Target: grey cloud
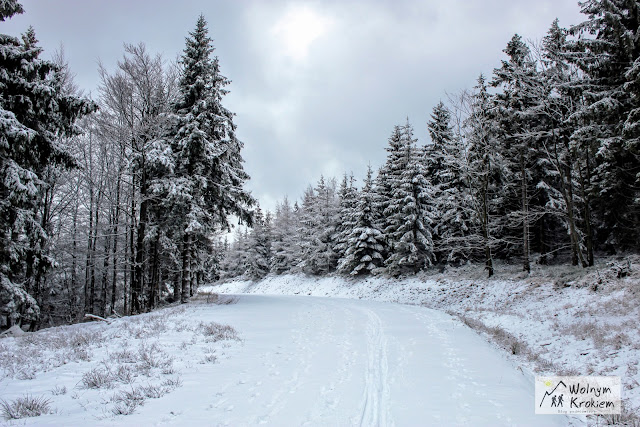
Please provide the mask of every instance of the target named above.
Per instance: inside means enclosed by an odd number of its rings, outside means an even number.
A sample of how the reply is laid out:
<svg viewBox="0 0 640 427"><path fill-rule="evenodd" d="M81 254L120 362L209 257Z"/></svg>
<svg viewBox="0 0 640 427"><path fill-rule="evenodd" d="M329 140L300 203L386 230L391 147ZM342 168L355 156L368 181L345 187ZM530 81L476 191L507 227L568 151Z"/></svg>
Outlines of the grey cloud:
<svg viewBox="0 0 640 427"><path fill-rule="evenodd" d="M321 174L352 172L361 180L369 163L376 167L384 161L386 143L393 126L409 117L421 142L427 141L426 122L433 106L449 92L471 87L480 71L489 75L503 57L502 50L513 33L518 32L526 38L542 38L555 16L566 26L579 22L582 18L576 0L529 0L367 1L182 1L150 0L95 2L80 0L59 0L55 2L24 0L26 14L2 24L2 32L17 35L32 24L46 52L52 52L62 41L80 86L95 93L98 84L97 59L109 68L122 56L122 42L135 43L143 41L152 52L162 52L169 61L182 52L185 37L201 12L207 18L223 73L233 81L226 103L237 115L238 135L245 143L245 167L252 177L250 188L268 209L273 209L276 200L288 195L291 200L299 198L309 182L314 183ZM285 56L272 29L285 13L295 7L307 7L332 20L329 30L310 45L307 58L297 62Z"/></svg>

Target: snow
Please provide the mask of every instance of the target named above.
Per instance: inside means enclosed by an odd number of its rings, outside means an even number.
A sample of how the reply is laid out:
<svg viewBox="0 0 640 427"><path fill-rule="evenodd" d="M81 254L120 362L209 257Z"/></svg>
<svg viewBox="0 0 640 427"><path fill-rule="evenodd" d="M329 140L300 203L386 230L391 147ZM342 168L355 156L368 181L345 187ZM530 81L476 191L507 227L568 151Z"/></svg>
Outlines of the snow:
<svg viewBox="0 0 640 427"><path fill-rule="evenodd" d="M442 273L434 273L397 280L380 277L346 281L342 277L271 276L260 282L236 281L214 286L215 292L326 296L383 301L419 305L447 312L458 317L482 334L487 340L500 347L528 375L620 375L623 386L623 404L628 416L640 413L640 376L637 369L640 364L640 257L630 257L625 261L611 259L602 261L594 267L587 269L567 266L551 267L532 266L532 273L529 277L513 266L498 264L495 278L487 280L481 266L468 266L448 269ZM620 269L628 261L631 272L627 277L618 277ZM595 418L588 418L588 423L597 422Z"/></svg>
<svg viewBox="0 0 640 427"><path fill-rule="evenodd" d="M25 394L48 396L56 413L18 421L30 425L279 425L500 425L566 425L568 420L562 416L534 416L533 383L498 351L458 320L444 313L420 307L350 299L283 296L241 295L234 304L220 305L195 303L132 319L120 319L109 325L104 323L58 328L32 335L38 338L68 330L86 330L103 338L90 345L90 361L73 362L53 368L40 367L31 380L5 378L0 384L2 399L9 401ZM121 384L98 390L78 388L83 374L95 367L115 369L114 354L127 348L133 349L140 345L152 346L173 360L173 373L166 374L154 369L150 376L139 375L130 386ZM112 397L120 390L132 390L139 384L160 384L165 377L179 377L183 385L156 399L149 398L130 415L112 415ZM241 340L227 340L208 343L193 325L212 322L233 325ZM214 364L203 360L205 348L218 357ZM52 395L56 388L67 387L67 394ZM2 344L12 346L18 344L17 339L7 338Z"/></svg>
<svg viewBox="0 0 640 427"><path fill-rule="evenodd" d="M289 425L574 425L593 424L599 420L580 417L534 415L533 374L621 375L627 408L638 407L637 343L637 298L630 290L638 287L636 261L629 276L617 279L614 266L596 273L602 279L596 292L591 284L593 270L577 275L566 267L543 280L535 275L517 280L501 277L504 266L498 268L498 278L486 281L467 267L436 274L395 280L379 277L352 281L339 277L271 276L259 282L237 281L206 288L188 304L128 318L48 329L0 340L0 400L9 403L27 395L49 399L52 413L5 423L11 425ZM110 373L111 378L99 389L85 386L90 374ZM508 347L516 341L521 347L516 356L496 346ZM209 290L240 295L215 297Z"/></svg>

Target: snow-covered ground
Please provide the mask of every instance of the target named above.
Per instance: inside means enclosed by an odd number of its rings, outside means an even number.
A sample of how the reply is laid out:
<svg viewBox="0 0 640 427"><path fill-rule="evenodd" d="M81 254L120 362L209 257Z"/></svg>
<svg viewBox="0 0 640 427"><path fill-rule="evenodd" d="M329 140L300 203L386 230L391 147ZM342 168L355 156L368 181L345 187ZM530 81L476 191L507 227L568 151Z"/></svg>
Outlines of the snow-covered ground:
<svg viewBox="0 0 640 427"><path fill-rule="evenodd" d="M15 424L52 425L293 425L542 425L567 425L566 416L534 416L533 383L510 360L457 319L445 313L421 307L350 299L279 296L241 295L230 305L207 304L206 297L187 305L105 324L97 323L50 329L21 337L2 339L2 358L15 354L15 366L4 359L0 395L6 403L27 395L49 399L50 414L18 420ZM100 383L98 373L109 377ZM221 325L232 325L235 331Z"/></svg>
<svg viewBox="0 0 640 427"><path fill-rule="evenodd" d="M621 421L640 426L640 376L638 369L640 358L640 260L637 256L621 259L608 259L592 268L535 266L530 276L521 273L518 266L500 265L494 278L487 280L482 267L472 266L450 269L445 272L397 280L378 277L361 280L346 280L341 277L316 278L298 275L268 277L260 282L235 281L211 287L216 292L327 296L394 302L419 305L451 313L499 347L529 375L614 375L622 378L624 414ZM592 424L616 421L591 418L587 422Z"/></svg>
<svg viewBox="0 0 640 427"><path fill-rule="evenodd" d="M620 263L585 271L568 268L548 269L514 279L519 273L503 268L501 277L485 280L481 270L473 266L402 280L379 278L356 281L338 277L314 278L299 276L270 277L258 283L237 281L210 287L188 304L128 318L48 329L0 340L0 415L24 415L31 409L43 415L3 422L9 425L393 425L582 425L586 419L534 415L533 374L600 374L621 376L627 414L622 418L632 424L639 400L637 365L640 357L638 261L632 259L625 270ZM590 418L586 422L601 425L614 420ZM210 291L244 294L218 297Z"/></svg>

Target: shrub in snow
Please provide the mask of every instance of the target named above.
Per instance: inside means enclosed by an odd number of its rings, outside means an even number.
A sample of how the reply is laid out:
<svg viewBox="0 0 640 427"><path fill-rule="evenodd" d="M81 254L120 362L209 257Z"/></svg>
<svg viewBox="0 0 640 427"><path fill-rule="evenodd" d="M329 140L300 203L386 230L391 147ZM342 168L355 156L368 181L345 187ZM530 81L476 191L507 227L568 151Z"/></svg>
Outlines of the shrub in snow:
<svg viewBox="0 0 640 427"><path fill-rule="evenodd" d="M206 354L202 362L203 364L206 363L216 363L217 361L217 356L214 354Z"/></svg>
<svg viewBox="0 0 640 427"><path fill-rule="evenodd" d="M135 363L138 359L135 353L126 349L122 349L124 350L113 352L115 353L110 353L110 359L111 359L119 363Z"/></svg>
<svg viewBox="0 0 640 427"><path fill-rule="evenodd" d="M145 397L150 398L159 398L161 397L168 392L168 389L164 387L150 384L147 384L149 385L139 387L142 393L143 393Z"/></svg>
<svg viewBox="0 0 640 427"><path fill-rule="evenodd" d="M130 384L134 382L137 375L135 370L132 366L124 365L120 365L113 374L114 379L122 383L126 384Z"/></svg>
<svg viewBox="0 0 640 427"><path fill-rule="evenodd" d="M228 325L219 324L215 322L211 322L207 323L201 322L199 325L199 329L203 335L213 341L228 340L240 340L235 329Z"/></svg>
<svg viewBox="0 0 640 427"><path fill-rule="evenodd" d="M90 389L94 389L107 388L111 387L114 378L111 372L108 369L94 368L89 371L84 373L80 382L81 388Z"/></svg>
<svg viewBox="0 0 640 427"><path fill-rule="evenodd" d="M144 397L140 390L131 388L133 389L129 392L124 390L119 392L112 397L112 401L115 402L111 410L114 415L129 415L133 413L138 406L142 406L144 402Z"/></svg>
<svg viewBox="0 0 640 427"><path fill-rule="evenodd" d="M173 363L173 359L160 349L156 343L149 345L143 342L140 346L138 352L141 367L148 370L155 368L165 368L170 367Z"/></svg>
<svg viewBox="0 0 640 427"><path fill-rule="evenodd" d="M169 378L165 380L161 385L167 387L169 391L182 386L182 381L180 377L176 377L174 378Z"/></svg>
<svg viewBox="0 0 640 427"><path fill-rule="evenodd" d="M44 397L35 397L27 395L9 402L2 400L0 402L0 412L4 418L8 420L13 419L18 419L38 416L50 413L50 401Z"/></svg>
<svg viewBox="0 0 640 427"><path fill-rule="evenodd" d="M67 389L66 386L55 386L51 391L52 395L64 395L67 393Z"/></svg>

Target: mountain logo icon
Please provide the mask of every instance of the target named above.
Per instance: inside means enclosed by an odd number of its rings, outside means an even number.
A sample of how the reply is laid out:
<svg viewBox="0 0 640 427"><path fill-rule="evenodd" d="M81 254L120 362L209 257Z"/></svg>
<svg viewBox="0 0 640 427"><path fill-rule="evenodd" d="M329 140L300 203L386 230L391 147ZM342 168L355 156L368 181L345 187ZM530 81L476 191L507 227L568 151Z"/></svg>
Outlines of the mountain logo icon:
<svg viewBox="0 0 640 427"><path fill-rule="evenodd" d="M551 407L563 407L563 393L556 397L556 392L561 385L565 388L560 391L565 391L567 387L565 383L561 380L551 391L545 391L544 395L539 406L541 408L545 400L549 396L551 399ZM550 381L546 381L545 384L547 386L551 386L553 383Z"/></svg>

